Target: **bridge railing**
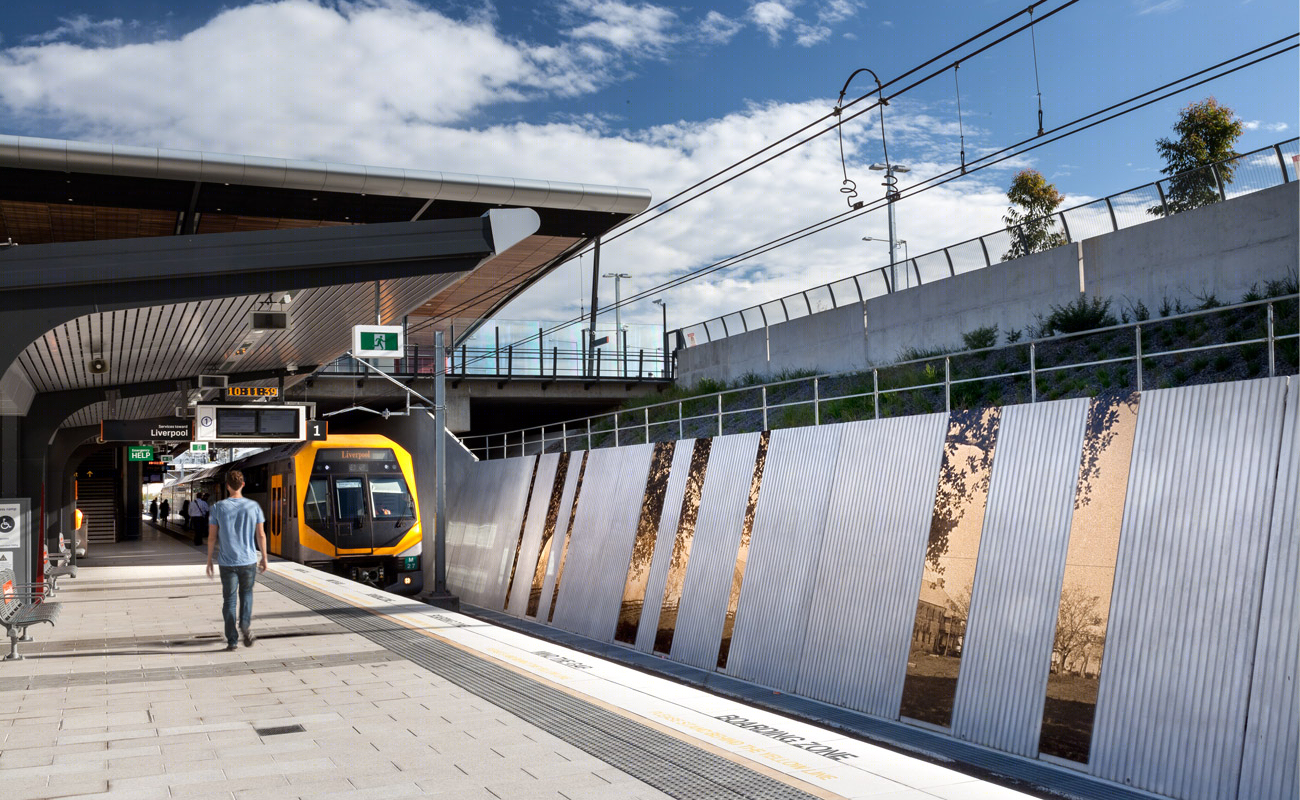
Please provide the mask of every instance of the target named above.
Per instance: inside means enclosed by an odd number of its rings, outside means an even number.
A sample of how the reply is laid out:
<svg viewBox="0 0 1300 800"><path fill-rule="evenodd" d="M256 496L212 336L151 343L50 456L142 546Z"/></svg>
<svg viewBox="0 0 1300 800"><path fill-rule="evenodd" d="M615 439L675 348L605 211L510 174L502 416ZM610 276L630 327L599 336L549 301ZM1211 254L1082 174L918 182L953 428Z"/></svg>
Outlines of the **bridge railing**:
<svg viewBox="0 0 1300 800"><path fill-rule="evenodd" d="M1058 212L1050 217L1051 232L1063 235L1066 242L1078 241L1296 180L1300 145L1299 137L1213 164ZM686 347L709 342L817 313L990 266L1011 259L1017 251L1013 232L1001 229L985 235L711 319L679 329Z"/></svg>
<svg viewBox="0 0 1300 800"><path fill-rule="evenodd" d="M982 349L941 353L856 373L816 375L735 388L547 425L463 438L466 446L481 459L580 450L944 411L956 408L1002 405L1258 377L1300 374L1300 296L1294 293L1179 313L1177 306L1164 316Z"/></svg>
<svg viewBox="0 0 1300 800"><path fill-rule="evenodd" d="M539 347L535 342L494 347L462 345L441 358L432 346L408 345L401 359L367 359L377 368L391 375L405 377L432 375L445 368L450 378L487 377L504 380L534 378L599 380L660 380L672 377L672 359L665 359L663 348L596 348L593 356L584 349L565 348L557 345ZM350 356L343 356L317 371L326 374L362 375L369 371Z"/></svg>

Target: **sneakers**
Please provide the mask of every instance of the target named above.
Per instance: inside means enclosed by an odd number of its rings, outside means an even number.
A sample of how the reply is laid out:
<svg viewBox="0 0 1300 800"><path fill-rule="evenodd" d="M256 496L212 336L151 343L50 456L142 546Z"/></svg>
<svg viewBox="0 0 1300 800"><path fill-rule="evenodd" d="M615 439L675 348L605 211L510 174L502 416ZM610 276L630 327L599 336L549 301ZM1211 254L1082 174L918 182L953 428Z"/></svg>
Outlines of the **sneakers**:
<svg viewBox="0 0 1300 800"><path fill-rule="evenodd" d="M243 643L245 647L252 647L257 637L252 633L251 628L243 628L242 633Z"/></svg>
<svg viewBox="0 0 1300 800"><path fill-rule="evenodd" d="M237 650L237 643L230 643L224 648L224 652L231 652Z"/></svg>

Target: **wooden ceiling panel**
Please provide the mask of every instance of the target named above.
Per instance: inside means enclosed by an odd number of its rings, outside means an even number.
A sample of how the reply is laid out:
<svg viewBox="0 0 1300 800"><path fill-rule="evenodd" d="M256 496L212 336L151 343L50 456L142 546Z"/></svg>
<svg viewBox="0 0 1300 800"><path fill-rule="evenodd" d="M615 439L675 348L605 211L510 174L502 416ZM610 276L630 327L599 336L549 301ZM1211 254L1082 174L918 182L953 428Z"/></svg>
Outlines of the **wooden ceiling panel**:
<svg viewBox="0 0 1300 800"><path fill-rule="evenodd" d="M442 321L420 327L430 338L433 330L447 331L449 324L458 319L481 320L525 283L534 278L537 270L560 256L579 242L577 238L534 235L470 273L451 290L443 292L411 313L410 316L437 319Z"/></svg>

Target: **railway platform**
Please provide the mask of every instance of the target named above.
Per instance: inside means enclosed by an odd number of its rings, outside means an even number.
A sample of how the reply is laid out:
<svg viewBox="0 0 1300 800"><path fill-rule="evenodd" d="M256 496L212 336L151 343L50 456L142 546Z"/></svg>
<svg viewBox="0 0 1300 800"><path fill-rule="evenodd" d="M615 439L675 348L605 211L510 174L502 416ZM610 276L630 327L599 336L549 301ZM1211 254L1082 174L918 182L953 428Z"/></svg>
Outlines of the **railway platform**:
<svg viewBox="0 0 1300 800"><path fill-rule="evenodd" d="M36 630L22 661L0 663L0 794L9 800L44 798L355 798L443 797L450 798L871 798L875 800L998 800L1045 795L989 783L962 771L622 665L465 614L449 612L285 562L274 563L256 586L253 647L223 653L219 583L203 575L203 551L146 525L143 540L98 548L81 562L79 578L64 582L57 600L67 605L57 627Z"/></svg>

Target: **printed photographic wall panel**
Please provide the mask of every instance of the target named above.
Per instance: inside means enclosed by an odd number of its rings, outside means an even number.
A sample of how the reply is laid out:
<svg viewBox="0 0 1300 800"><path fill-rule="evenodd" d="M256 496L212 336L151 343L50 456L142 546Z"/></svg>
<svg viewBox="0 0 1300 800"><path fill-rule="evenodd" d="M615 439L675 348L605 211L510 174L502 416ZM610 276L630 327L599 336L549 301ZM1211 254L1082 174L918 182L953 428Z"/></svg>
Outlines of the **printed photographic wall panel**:
<svg viewBox="0 0 1300 800"><path fill-rule="evenodd" d="M1265 800L1294 800L1300 793L1296 754L1300 752L1300 684L1296 683L1300 658L1300 613L1297 602L1297 588L1300 584L1300 518L1296 518L1300 495L1300 395L1297 378L1291 378L1288 383L1285 418L1270 531L1258 638L1254 656L1254 668L1238 797Z"/></svg>
<svg viewBox="0 0 1300 800"><path fill-rule="evenodd" d="M527 615L543 622L548 620L560 563L567 539L580 477L584 474L583 466L584 460L588 455L586 451L569 451L569 462L567 467L551 545L544 554L547 562L542 566L544 572L541 590L538 594L535 612Z"/></svg>
<svg viewBox="0 0 1300 800"><path fill-rule="evenodd" d="M500 576L507 567L517 537L535 457L527 457L480 462L474 465L462 483L457 497L448 499L448 585L464 602L485 607L500 607L505 589Z"/></svg>
<svg viewBox="0 0 1300 800"><path fill-rule="evenodd" d="M531 481L531 492L527 501L527 513L522 528L522 536L518 539L512 559L513 566L507 573L507 596L504 610L515 616L523 616L532 584L541 537L552 495L560 454L543 454L538 457L535 474Z"/></svg>
<svg viewBox="0 0 1300 800"><path fill-rule="evenodd" d="M1268 538L1282 432L1285 379L1267 379L1144 392L1141 399L1092 742L1092 773L1117 783L1184 800L1223 800L1236 797Z"/></svg>
<svg viewBox="0 0 1300 800"><path fill-rule="evenodd" d="M760 434L749 433L714 437L709 457L690 557L686 570L671 653L673 659L706 669L715 669L750 490L754 472Z"/></svg>
<svg viewBox="0 0 1300 800"><path fill-rule="evenodd" d="M674 453L652 561L647 583L641 619L637 634L636 649L645 652L652 652L661 609L661 603L680 519L683 498L688 476L695 440L685 439L677 442Z"/></svg>
<svg viewBox="0 0 1300 800"><path fill-rule="evenodd" d="M754 521L749 563L737 613L728 674L784 691L794 691L815 580L815 568L824 535L835 468L844 424L773 430Z"/></svg>
<svg viewBox="0 0 1300 800"><path fill-rule="evenodd" d="M968 611L952 725L953 736L1024 756L1037 756L1041 719L1081 451L1089 400L1085 398L1003 408L973 587L950 587L949 593L958 598L956 612Z"/></svg>
<svg viewBox="0 0 1300 800"><path fill-rule="evenodd" d="M611 641L621 602L629 561L641 510L654 444L590 450L553 623L556 627L602 641Z"/></svg>
<svg viewBox="0 0 1300 800"><path fill-rule="evenodd" d="M924 558L949 416L937 414L845 424L835 467L824 534L816 568L816 583L808 613L808 631L802 651L798 693L888 719L898 716Z"/></svg>

